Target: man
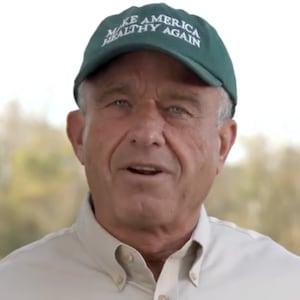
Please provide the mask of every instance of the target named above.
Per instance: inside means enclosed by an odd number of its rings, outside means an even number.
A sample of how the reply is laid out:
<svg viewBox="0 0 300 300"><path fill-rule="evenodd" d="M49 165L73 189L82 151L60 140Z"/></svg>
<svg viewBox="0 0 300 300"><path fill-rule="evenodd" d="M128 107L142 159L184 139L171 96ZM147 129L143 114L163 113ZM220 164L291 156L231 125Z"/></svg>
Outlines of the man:
<svg viewBox="0 0 300 300"><path fill-rule="evenodd" d="M238 228L231 224L207 217L203 203L235 140L237 127L233 117L237 100L235 76L230 58L223 43L217 33L205 20L162 4L152 4L141 7L132 7L118 15L110 16L101 23L88 43L81 68L75 80L74 95L80 109L69 113L67 121L67 132L75 153L85 169L90 191L76 222L72 227L50 235L39 241L14 252L2 261L0 268L0 297L5 300L70 299L206 299L250 299L295 300L300 298L300 259L266 237L254 232Z"/></svg>

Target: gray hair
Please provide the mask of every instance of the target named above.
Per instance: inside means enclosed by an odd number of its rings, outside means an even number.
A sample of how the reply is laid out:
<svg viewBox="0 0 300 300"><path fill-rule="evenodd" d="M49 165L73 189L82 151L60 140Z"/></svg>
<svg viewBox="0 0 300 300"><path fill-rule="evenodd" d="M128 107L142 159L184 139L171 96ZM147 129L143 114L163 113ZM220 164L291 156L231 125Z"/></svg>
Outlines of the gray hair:
<svg viewBox="0 0 300 300"><path fill-rule="evenodd" d="M85 94L84 90L86 89L84 87L85 83L85 79L79 86L78 88L77 97L76 101L81 112L84 113L85 113L86 110L85 105Z"/></svg>
<svg viewBox="0 0 300 300"><path fill-rule="evenodd" d="M224 122L225 121L232 118L233 110L233 105L229 95L222 87L219 87L218 89L221 97L218 111L217 116L217 126L220 127Z"/></svg>

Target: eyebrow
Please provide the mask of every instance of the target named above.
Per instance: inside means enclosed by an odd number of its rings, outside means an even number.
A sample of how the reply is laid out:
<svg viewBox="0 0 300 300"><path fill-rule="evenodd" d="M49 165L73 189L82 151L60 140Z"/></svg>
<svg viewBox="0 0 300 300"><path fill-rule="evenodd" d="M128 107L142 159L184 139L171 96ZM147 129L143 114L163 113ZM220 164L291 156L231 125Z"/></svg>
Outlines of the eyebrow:
<svg viewBox="0 0 300 300"><path fill-rule="evenodd" d="M180 91L176 90L168 93L168 97L172 98L170 99L175 99L187 101L193 104L195 107L200 108L201 104L201 97L198 93L192 92Z"/></svg>
<svg viewBox="0 0 300 300"><path fill-rule="evenodd" d="M105 89L101 94L101 98L109 96L115 94L127 94L131 92L132 91L132 87L131 89L130 85L124 83L120 83L118 84L114 84L105 88Z"/></svg>
<svg viewBox="0 0 300 300"><path fill-rule="evenodd" d="M168 90L163 93L167 99L172 100L170 99L182 100L190 103L195 107L199 109L201 108L201 99L203 99L199 93L191 91L188 91L188 92L183 89L176 89L172 91ZM120 94L128 95L133 93L133 88L130 84L122 82L118 83L115 83L107 84L105 88L101 94L99 99L103 99L103 98L111 96L111 95Z"/></svg>

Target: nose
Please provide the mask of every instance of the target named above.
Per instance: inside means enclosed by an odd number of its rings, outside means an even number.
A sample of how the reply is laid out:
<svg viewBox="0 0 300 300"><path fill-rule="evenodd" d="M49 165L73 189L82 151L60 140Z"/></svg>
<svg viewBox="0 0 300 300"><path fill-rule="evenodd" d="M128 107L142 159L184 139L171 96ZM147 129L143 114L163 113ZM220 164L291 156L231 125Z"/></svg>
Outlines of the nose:
<svg viewBox="0 0 300 300"><path fill-rule="evenodd" d="M165 144L164 130L164 120L159 111L155 103L147 103L141 107L137 108L133 115L133 119L132 124L129 130L128 135L130 143L134 145L143 147L156 146L161 146Z"/></svg>

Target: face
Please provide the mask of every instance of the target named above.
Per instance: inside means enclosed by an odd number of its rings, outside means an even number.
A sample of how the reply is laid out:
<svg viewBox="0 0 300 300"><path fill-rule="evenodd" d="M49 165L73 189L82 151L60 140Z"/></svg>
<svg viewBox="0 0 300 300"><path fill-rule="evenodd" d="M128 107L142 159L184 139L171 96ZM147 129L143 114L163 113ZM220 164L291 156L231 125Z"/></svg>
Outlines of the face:
<svg viewBox="0 0 300 300"><path fill-rule="evenodd" d="M187 223L196 224L200 208L234 141L236 126L234 120L226 120L222 126L217 127L217 114L220 102L220 94L218 88L206 86L197 76L176 60L162 53L145 51L123 55L116 59L91 79L85 82L82 91L84 99L84 114L79 111L71 112L68 117L68 135L73 145L76 154L84 166L95 209L95 214L98 221L107 228L144 228L188 226Z"/></svg>

